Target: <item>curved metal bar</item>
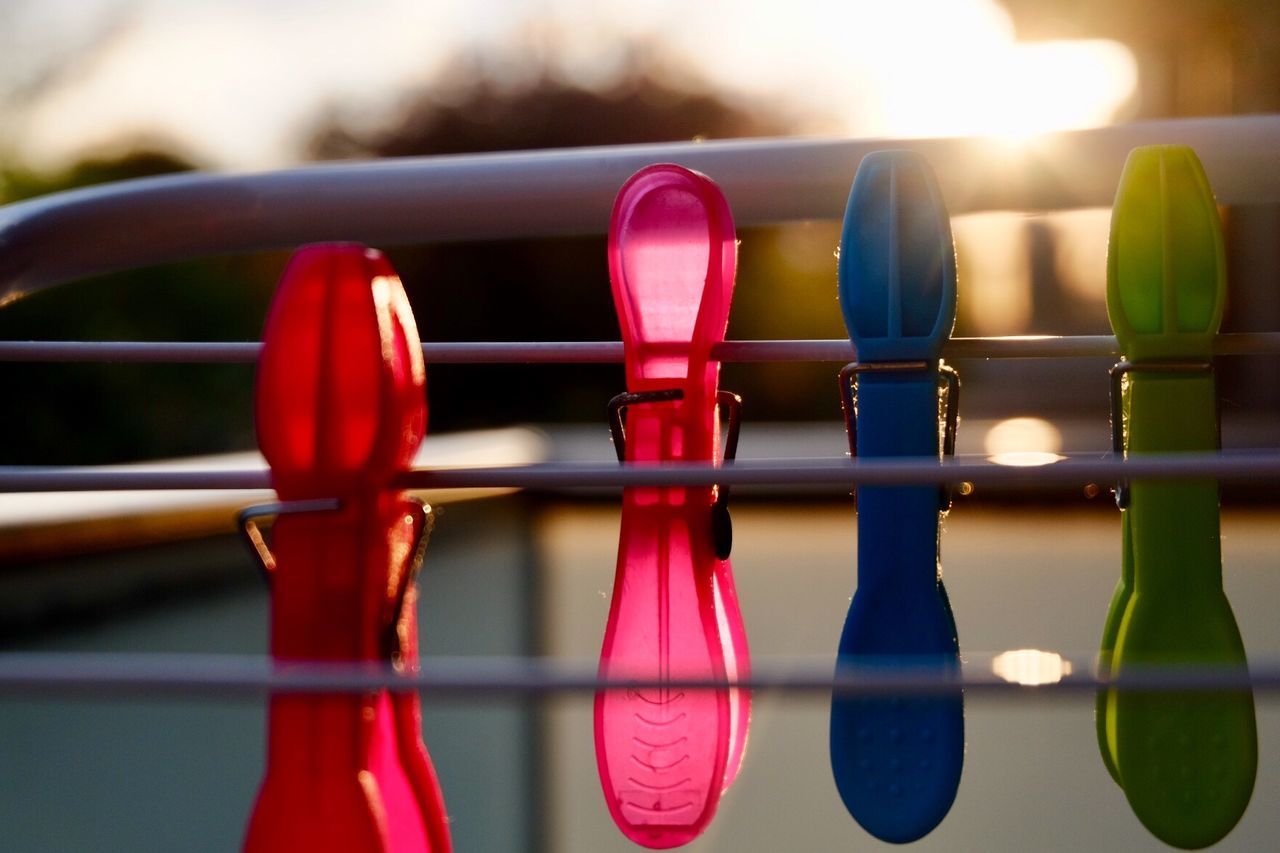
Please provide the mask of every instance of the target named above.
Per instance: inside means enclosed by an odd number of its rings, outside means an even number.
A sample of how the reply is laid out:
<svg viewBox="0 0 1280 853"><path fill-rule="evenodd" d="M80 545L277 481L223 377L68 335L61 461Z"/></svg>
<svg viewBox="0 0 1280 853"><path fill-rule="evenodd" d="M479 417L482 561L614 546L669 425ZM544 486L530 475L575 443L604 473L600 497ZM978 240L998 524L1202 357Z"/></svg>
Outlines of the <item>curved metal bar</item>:
<svg viewBox="0 0 1280 853"><path fill-rule="evenodd" d="M724 190L740 226L840 216L852 177L863 154L888 147L916 149L934 165L952 213L997 209L1031 210L1110 205L1127 151L1142 144L1179 143L1196 147L1222 204L1280 201L1280 170L1273 167L1280 144L1280 115L1168 120L1053 134L1015 151L983 138L817 140L785 139L659 144L331 163L253 175L189 174L136 180L48 196L0 208L0 305L64 281L125 269L206 256L291 248L305 242L352 240L383 246L441 241L603 233L616 190L638 167L673 160L711 175Z"/></svg>

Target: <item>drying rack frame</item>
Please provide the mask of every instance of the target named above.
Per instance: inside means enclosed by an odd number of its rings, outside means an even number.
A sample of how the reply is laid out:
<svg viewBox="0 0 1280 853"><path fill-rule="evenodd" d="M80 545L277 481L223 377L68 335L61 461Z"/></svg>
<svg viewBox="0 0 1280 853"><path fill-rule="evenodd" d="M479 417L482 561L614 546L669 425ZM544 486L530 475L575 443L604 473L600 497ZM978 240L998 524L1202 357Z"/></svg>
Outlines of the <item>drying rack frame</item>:
<svg viewBox="0 0 1280 853"><path fill-rule="evenodd" d="M335 163L252 175L195 174L144 179L64 193L0 207L0 306L69 280L136 267L225 254L283 249L310 242L353 240L381 246L464 240L600 234L618 188L635 170L655 162L677 162L715 177L742 226L839 217L858 162L870 150L912 148L932 162L952 214L1003 209L1044 211L1109 205L1126 155L1136 145L1177 142L1197 149L1221 204L1280 203L1280 115L1148 122L1047 136L1018 155L990 156L992 142L983 139L735 140ZM947 461L814 459L740 461L723 465L566 464L414 470L395 483L406 488L518 487L523 488L733 484L926 484L964 481L1010 486L1192 477L1269 481L1280 479L1280 450L1116 458L1109 454L1069 457L1040 468L1015 468L963 456ZM170 660L160 656L0 655L0 694L44 691L74 696L156 691L190 695L221 691L257 693L324 688L357 691L380 687L473 695L524 695L645 685L603 681L589 672L528 660L424 661L423 673L413 675L332 665L280 671L266 661ZM832 672L829 663L785 667L762 660L747 687L788 691L919 692L953 689L957 679L972 690L1029 695L1051 689L1092 691L1109 684L1159 690L1240 689L1240 674L1178 668L1130 672L1118 683L1087 661L1054 685L1014 685L973 667L959 675L895 666ZM113 468L24 466L0 468L0 492L270 487L266 469L153 471ZM252 362L261 345L251 342L0 341L0 361ZM622 344L607 342L427 343L423 350L428 363L621 363ZM952 359L1118 356L1110 336L1038 337L953 339L943 353ZM849 341L725 341L712 354L721 361L849 361L856 355ZM1280 354L1280 331L1219 336L1218 354ZM1280 691L1280 660L1252 666L1247 683L1260 691Z"/></svg>

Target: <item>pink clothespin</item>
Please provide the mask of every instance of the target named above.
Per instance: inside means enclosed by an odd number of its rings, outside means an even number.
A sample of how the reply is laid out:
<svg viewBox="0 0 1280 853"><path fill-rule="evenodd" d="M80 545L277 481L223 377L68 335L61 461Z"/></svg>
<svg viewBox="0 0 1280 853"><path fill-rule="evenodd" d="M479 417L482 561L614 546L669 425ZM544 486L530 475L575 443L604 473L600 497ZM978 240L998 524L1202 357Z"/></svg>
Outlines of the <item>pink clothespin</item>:
<svg viewBox="0 0 1280 853"><path fill-rule="evenodd" d="M619 460L642 463L720 460L718 406L729 408L728 459L736 449L740 398L718 389L719 363L711 358L711 347L724 339L736 268L737 242L730 210L717 186L707 177L675 165L654 165L637 172L620 190L613 210L609 242L610 275L624 342L628 391L609 403ZM652 681L748 678L748 647L728 556L731 539L725 487L643 487L624 490L617 573L600 662L601 677ZM605 798L614 821L629 839L650 848L670 848L690 841L704 830L742 762L750 713L750 693L737 689L663 688L601 691L595 701L596 752Z"/></svg>
<svg viewBox="0 0 1280 853"><path fill-rule="evenodd" d="M430 521L429 508L392 486L395 475L408 468L426 429L425 370L415 323L399 278L381 253L351 244L306 246L294 255L283 275L266 322L256 390L258 438L281 503L245 510L241 521L271 584L271 652L281 670L293 662L366 662L414 671L418 663L415 574ZM270 698L267 770L245 838L246 852L292 850L398 853L451 850L443 797L422 739L418 694L383 690L366 693L281 694ZM261 515L278 515L269 550L253 523Z"/></svg>

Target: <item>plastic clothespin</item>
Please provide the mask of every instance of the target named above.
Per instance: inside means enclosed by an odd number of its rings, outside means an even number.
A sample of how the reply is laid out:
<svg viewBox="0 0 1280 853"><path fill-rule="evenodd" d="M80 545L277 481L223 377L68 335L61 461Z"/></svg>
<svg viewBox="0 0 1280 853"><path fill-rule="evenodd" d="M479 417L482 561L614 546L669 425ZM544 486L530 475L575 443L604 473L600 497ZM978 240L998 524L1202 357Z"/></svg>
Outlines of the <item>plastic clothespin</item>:
<svg viewBox="0 0 1280 853"><path fill-rule="evenodd" d="M728 459L734 457L741 399L718 389L719 363L711 358L712 345L724 339L734 282L737 247L731 212L720 191L709 178L675 165L653 165L633 175L620 190L612 214L609 242L610 276L624 344L628 393L615 397L609 407L618 459L630 462L719 461L719 405L729 409ZM601 677L652 681L668 679L715 680L749 677L748 648L728 556L731 540L725 487L646 487L624 489L617 572L600 662ZM746 690L663 688L599 691L595 701L596 756L605 798L614 821L629 839L648 848L670 848L687 842L704 830L742 762L750 713L750 696Z"/></svg>
<svg viewBox="0 0 1280 853"><path fill-rule="evenodd" d="M863 457L937 457L953 452L959 387L957 375L940 362L941 347L950 335L956 311L956 268L949 219L931 169L923 158L909 151L878 151L865 156L857 171L845 215L838 265L840 303L859 360L842 369L840 383L852 454ZM959 652L956 626L940 575L939 518L949 505L949 492L921 486L858 486L857 586L839 644L838 670L864 666L917 667L959 676ZM953 692L925 697L864 697L836 694L831 707L830 748L835 782L848 811L868 832L885 841L905 843L926 835L947 815L958 788L964 753L963 694L958 685ZM943 448L939 448L940 381L946 383Z"/></svg>
<svg viewBox="0 0 1280 853"><path fill-rule="evenodd" d="M1107 275L1108 314L1126 360L1112 369L1113 446L1118 454L1212 451L1219 447L1212 351L1225 303L1225 256L1219 216L1207 179L1195 152L1184 146L1149 146L1132 150L1125 165L1112 214ZM1114 676L1145 666L1214 666L1248 677L1244 647L1222 584L1217 483L1207 480L1137 481L1117 487L1123 530L1122 574L1105 623L1101 660ZM1249 689L1203 693L1110 690L1099 694L1097 724L1103 759L1141 822L1158 838L1177 847L1198 848L1217 842L1235 826L1251 799L1258 760L1253 696Z"/></svg>
<svg viewBox="0 0 1280 853"><path fill-rule="evenodd" d="M416 572L431 510L391 485L396 474L408 468L426 429L425 372L416 326L399 278L381 253L351 244L305 246L292 257L281 279L266 322L256 384L256 419L259 442L281 502L242 512L244 530L263 564L271 589L271 652L280 671L292 662L363 662L410 671L417 668ZM422 740L420 705L416 692L282 694L270 698L266 772L246 835L245 851L315 850L448 852L451 847L442 793ZM262 515L277 515L269 550L253 522Z"/></svg>

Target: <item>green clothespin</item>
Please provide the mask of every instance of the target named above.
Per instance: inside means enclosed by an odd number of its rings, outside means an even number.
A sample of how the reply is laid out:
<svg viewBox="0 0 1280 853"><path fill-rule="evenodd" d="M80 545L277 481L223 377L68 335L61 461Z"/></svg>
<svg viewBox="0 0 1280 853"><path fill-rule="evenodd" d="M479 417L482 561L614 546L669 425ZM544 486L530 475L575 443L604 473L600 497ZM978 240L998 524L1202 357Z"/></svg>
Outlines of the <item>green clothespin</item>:
<svg viewBox="0 0 1280 853"><path fill-rule="evenodd" d="M1115 448L1128 454L1214 451L1219 445L1211 349L1223 315L1225 291L1224 247L1218 213L1203 167L1190 147L1148 146L1130 152L1112 212L1106 297L1110 320L1126 359L1111 370ZM1217 482L1198 480L1136 481L1116 489L1123 520L1123 570L1105 624L1101 660L1117 676L1130 666L1209 666L1248 673L1243 643L1222 586ZM1104 761L1142 823L1165 843L1191 850L1213 844L1233 829L1250 801L1256 773L1257 747L1252 691L1162 692L1111 690L1100 692L1097 709L1098 737Z"/></svg>

